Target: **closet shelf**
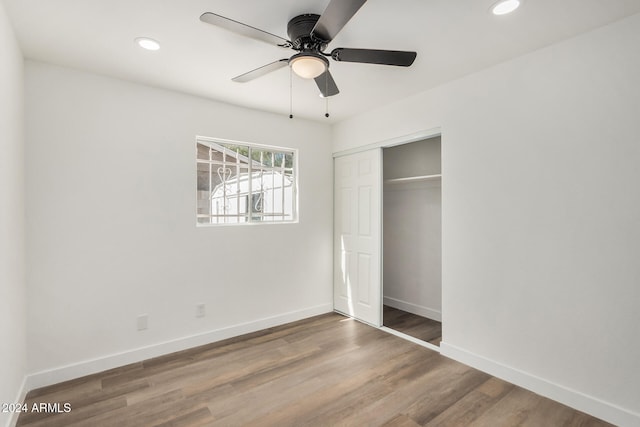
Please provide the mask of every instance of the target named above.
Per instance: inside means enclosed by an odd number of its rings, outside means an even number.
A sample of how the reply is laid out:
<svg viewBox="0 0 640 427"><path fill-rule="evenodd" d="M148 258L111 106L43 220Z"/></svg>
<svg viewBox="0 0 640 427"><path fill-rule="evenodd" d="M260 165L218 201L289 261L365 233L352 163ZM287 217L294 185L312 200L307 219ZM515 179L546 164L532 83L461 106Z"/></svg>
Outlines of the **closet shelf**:
<svg viewBox="0 0 640 427"><path fill-rule="evenodd" d="M388 179L384 180L384 183L392 184L399 183L418 182L423 181L436 180L441 179L442 175L440 174L436 174L434 175L428 175L418 176L399 178Z"/></svg>

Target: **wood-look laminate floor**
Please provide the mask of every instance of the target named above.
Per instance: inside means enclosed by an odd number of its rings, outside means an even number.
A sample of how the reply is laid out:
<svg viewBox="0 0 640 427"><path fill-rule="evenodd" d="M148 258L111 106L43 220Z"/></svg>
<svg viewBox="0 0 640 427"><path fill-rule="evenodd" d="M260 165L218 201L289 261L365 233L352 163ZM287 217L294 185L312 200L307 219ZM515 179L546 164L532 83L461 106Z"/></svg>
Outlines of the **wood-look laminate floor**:
<svg viewBox="0 0 640 427"><path fill-rule="evenodd" d="M27 404L46 402L70 403L72 412L59 414L22 413L18 422L18 426L90 426L94 427L159 426L489 426L603 426L607 424L589 416L441 356L437 353L387 333L336 314L321 316L138 363L30 392L27 398Z"/></svg>
<svg viewBox="0 0 640 427"><path fill-rule="evenodd" d="M439 346L442 339L442 324L440 322L390 307L385 305L383 309L383 325L420 340Z"/></svg>

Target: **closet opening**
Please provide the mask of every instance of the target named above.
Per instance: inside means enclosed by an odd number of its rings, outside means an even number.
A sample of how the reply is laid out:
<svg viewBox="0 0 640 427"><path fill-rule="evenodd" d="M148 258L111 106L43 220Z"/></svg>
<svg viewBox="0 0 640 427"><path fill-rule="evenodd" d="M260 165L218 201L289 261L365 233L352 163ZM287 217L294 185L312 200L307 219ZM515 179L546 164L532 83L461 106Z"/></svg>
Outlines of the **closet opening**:
<svg viewBox="0 0 640 427"><path fill-rule="evenodd" d="M442 268L441 183L441 137L431 138L383 149L383 201L382 205L383 219L383 243L382 247L383 281L383 327L405 337L435 346L439 346L442 336L441 272Z"/></svg>

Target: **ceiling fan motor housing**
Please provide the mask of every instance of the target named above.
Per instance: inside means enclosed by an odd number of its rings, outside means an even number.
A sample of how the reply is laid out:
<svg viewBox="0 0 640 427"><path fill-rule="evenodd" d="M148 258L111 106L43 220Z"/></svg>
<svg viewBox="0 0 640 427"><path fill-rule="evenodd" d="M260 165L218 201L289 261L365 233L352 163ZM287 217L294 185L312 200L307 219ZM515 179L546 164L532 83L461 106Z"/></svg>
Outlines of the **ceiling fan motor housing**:
<svg viewBox="0 0 640 427"><path fill-rule="evenodd" d="M301 51L321 51L325 49L327 45L326 43L311 36L311 33L321 15L313 14L304 14L295 17L290 20L287 26L287 32L292 43L293 49Z"/></svg>

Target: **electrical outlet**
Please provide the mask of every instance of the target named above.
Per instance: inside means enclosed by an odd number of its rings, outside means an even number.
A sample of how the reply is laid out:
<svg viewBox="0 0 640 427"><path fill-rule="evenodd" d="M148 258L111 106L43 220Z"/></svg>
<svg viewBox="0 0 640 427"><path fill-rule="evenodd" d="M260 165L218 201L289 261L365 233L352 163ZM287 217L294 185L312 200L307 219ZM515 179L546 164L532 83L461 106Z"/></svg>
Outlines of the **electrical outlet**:
<svg viewBox="0 0 640 427"><path fill-rule="evenodd" d="M140 331L148 329L148 315L146 314L142 314L144 315L139 315L137 318L137 330Z"/></svg>
<svg viewBox="0 0 640 427"><path fill-rule="evenodd" d="M196 307L196 317L204 317L206 313L205 304L197 304Z"/></svg>

